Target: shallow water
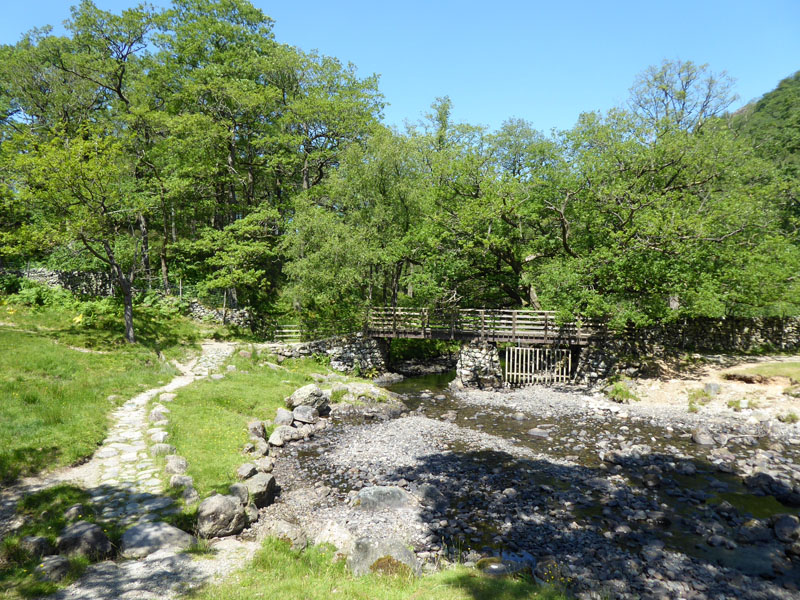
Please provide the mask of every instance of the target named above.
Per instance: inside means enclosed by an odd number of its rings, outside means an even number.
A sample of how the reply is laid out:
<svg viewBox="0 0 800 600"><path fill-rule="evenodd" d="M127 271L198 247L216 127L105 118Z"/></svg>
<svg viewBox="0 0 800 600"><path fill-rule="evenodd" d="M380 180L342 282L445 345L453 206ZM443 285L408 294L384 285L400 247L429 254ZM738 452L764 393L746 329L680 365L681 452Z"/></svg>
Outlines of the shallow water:
<svg viewBox="0 0 800 600"><path fill-rule="evenodd" d="M772 575L772 548L741 543L732 548L709 545L707 532L699 532L697 526L699 522L713 523L713 509L725 501L734 507L737 519L723 532L729 540L735 537L735 523L755 518L765 520L774 515L784 513L797 514L797 509L784 505L772 496L756 495L747 488L739 476L719 471L705 456L706 450L694 444L687 433L671 432L634 416L623 421L617 417L588 414L580 417L559 415L551 420L515 415L515 411L491 406L483 407L459 401L447 388L455 372L406 379L387 388L401 395L411 411L420 410L429 418L453 417L457 425L503 438L517 445L554 458L570 460L587 469L596 470L598 478L613 474L622 476L632 491L646 495L660 505L666 517L663 527L627 522L632 528L631 536L621 536L617 543L633 551L642 548L636 536L640 527L644 535L661 539L666 548L684 553L703 561L733 568L750 575ZM590 490L579 490L583 503L572 508L572 514L580 523L602 532L622 519L608 519L599 500L602 495ZM598 443L610 438L615 446L646 444L652 450L630 465L609 465L600 459ZM570 481L518 471L515 486L523 491L533 486L550 485L556 492L570 489ZM478 542L501 554L504 548L492 542L497 530L495 521L469 522L475 530L466 542ZM645 480L649 466L671 462L691 462L697 472L688 476L671 471L661 473L654 484ZM488 470L514 468L501 453L485 452L479 459ZM750 456L761 444L753 446L729 444L729 448L737 458ZM527 432L534 428L546 430L550 435L546 438L533 437ZM785 576L800 582L800 570L794 562L794 569ZM624 510L624 506L614 506L615 514ZM462 499L454 498L451 502L455 505Z"/></svg>

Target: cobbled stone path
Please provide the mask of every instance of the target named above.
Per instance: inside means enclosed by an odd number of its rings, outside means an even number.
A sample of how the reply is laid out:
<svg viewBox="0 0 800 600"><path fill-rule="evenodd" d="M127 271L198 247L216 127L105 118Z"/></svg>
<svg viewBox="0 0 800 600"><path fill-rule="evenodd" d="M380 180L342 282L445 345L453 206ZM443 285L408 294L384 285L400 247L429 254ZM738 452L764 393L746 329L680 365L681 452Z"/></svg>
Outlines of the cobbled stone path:
<svg viewBox="0 0 800 600"><path fill-rule="evenodd" d="M112 414L113 425L108 436L101 447L95 452L92 461L97 461L97 468L92 470L93 477L86 483L101 518L127 525L137 522L153 521L162 516L178 511L171 498L162 495L165 487L163 473L147 449L155 443L168 442L168 435L164 428L168 423L169 410L166 405L174 399L174 391L185 386L217 369L234 351L235 346L231 344L208 343L203 345L203 355L186 365L178 365L182 373L165 386L146 391L127 401ZM156 412L168 416L155 421L148 419ZM157 397L160 402L148 413L149 402Z"/></svg>

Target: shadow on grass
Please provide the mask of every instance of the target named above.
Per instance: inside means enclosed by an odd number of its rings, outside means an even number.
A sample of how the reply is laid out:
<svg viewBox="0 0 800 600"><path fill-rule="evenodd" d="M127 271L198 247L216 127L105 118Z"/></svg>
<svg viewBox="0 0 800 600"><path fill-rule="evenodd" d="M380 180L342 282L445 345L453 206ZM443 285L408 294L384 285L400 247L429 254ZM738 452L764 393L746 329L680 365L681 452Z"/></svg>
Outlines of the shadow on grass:
<svg viewBox="0 0 800 600"><path fill-rule="evenodd" d="M35 598L53 593L81 578L77 597L114 598L137 592L152 594L161 588L165 577L176 580L195 581L204 577L193 563L193 555L211 553L203 539L186 553L166 556L151 564L151 568L127 568L129 562L92 561L83 557L70 557L70 569L66 578L58 584L39 580L34 573L42 558L28 551L22 541L27 536L40 536L46 538L51 547L44 555L55 553L57 537L64 528L79 519L97 524L102 527L112 544L111 560L117 560L123 532L130 526L117 519L103 519L100 509L108 500L97 502L94 497L112 498L123 491L126 495L120 506L130 502L144 503L160 500L164 496L146 493L132 494L126 486L104 486L94 489L85 490L72 485L59 485L41 490L17 488L13 496L6 493L0 497L0 512L8 515L10 507L21 522L18 526L4 535L0 544L0 598ZM164 515L161 520L170 521L192 534L195 530L194 515ZM65 513L68 509L76 513L69 519Z"/></svg>
<svg viewBox="0 0 800 600"><path fill-rule="evenodd" d="M28 446L11 450L0 450L0 483L7 486L20 477L34 474L43 470L58 462L61 452L59 448L54 446L46 447L38 447Z"/></svg>

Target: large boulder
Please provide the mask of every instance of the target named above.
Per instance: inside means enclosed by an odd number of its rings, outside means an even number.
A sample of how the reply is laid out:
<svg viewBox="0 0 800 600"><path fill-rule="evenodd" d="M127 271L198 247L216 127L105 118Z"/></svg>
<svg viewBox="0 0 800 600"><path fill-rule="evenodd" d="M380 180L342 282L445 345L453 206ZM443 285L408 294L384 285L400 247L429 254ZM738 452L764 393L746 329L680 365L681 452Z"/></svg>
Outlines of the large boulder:
<svg viewBox="0 0 800 600"><path fill-rule="evenodd" d="M323 526L314 539L314 544L329 544L335 547L339 556L344 557L348 556L352 553L355 543L355 539L352 533L342 525L334 521L330 520L325 522Z"/></svg>
<svg viewBox="0 0 800 600"><path fill-rule="evenodd" d="M329 399L316 384L309 384L296 390L291 396L287 397L285 401L288 409L293 410L299 406L309 406L316 409L320 414L325 413L329 406Z"/></svg>
<svg viewBox="0 0 800 600"><path fill-rule="evenodd" d="M34 572L37 578L43 581L52 582L57 582L64 578L68 574L70 567L70 562L68 558L56 555L51 555L44 558L39 565L35 568Z"/></svg>
<svg viewBox="0 0 800 600"><path fill-rule="evenodd" d="M298 439L303 436L296 428L283 425L277 427L270 436L268 443L274 446L283 446L286 442Z"/></svg>
<svg viewBox="0 0 800 600"><path fill-rule="evenodd" d="M188 469L188 462L184 457L176 455L169 455L166 458L165 472L169 474L182 475L186 473Z"/></svg>
<svg viewBox="0 0 800 600"><path fill-rule="evenodd" d="M307 545L307 538L304 531L300 526L281 519L267 522L264 527L265 532L270 536L290 543L292 549L296 551L304 549Z"/></svg>
<svg viewBox="0 0 800 600"><path fill-rule="evenodd" d="M711 446L715 445L715 441L712 435L709 430L703 427L696 427L692 432L692 441L698 445L707 446Z"/></svg>
<svg viewBox="0 0 800 600"><path fill-rule="evenodd" d="M250 501L255 504L257 508L262 508L272 503L275 495L276 482L273 475L265 473L257 473L243 482L248 489Z"/></svg>
<svg viewBox="0 0 800 600"><path fill-rule="evenodd" d="M378 510L402 508L413 505L413 498L407 491L395 486L372 486L361 489L353 500L353 505L361 508L365 510Z"/></svg>
<svg viewBox="0 0 800 600"><path fill-rule="evenodd" d="M376 540L364 537L355 541L352 552L347 560L347 565L356 577L372 573L381 573L394 575L421 574L421 568L414 553L410 550L401 541L394 539L384 539Z"/></svg>
<svg viewBox="0 0 800 600"><path fill-rule="evenodd" d="M141 558L163 549L169 549L177 552L185 550L192 546L197 541L193 536L173 526L163 522L154 522L152 523L141 523L130 528L123 535L121 541L121 556L125 558Z"/></svg>
<svg viewBox="0 0 800 600"><path fill-rule="evenodd" d="M197 518L198 534L205 538L232 536L239 533L246 527L247 519L244 506L237 497L222 495L214 495L203 501L199 506L197 512Z"/></svg>
<svg viewBox="0 0 800 600"><path fill-rule="evenodd" d="M279 426L283 425L290 426L294 419L293 412L284 408L279 407L277 410L275 419L274 420L274 425Z"/></svg>
<svg viewBox="0 0 800 600"><path fill-rule="evenodd" d="M319 413L317 409L313 407L305 405L297 406L293 411L293 417L295 421L307 424L315 424L319 419Z"/></svg>
<svg viewBox="0 0 800 600"><path fill-rule="evenodd" d="M800 520L797 516L786 514L776 515L774 520L773 527L776 536L781 542L790 543L800 539Z"/></svg>
<svg viewBox="0 0 800 600"><path fill-rule="evenodd" d="M102 559L111 554L112 550L111 542L100 526L86 521L79 521L64 529L55 541L59 554L84 556L93 559Z"/></svg>

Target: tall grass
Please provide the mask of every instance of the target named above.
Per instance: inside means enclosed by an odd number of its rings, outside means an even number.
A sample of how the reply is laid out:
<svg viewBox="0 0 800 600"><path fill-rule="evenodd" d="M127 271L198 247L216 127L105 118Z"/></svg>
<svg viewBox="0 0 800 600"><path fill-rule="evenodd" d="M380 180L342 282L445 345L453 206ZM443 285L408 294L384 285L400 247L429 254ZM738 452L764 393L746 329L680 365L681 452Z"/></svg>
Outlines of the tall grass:
<svg viewBox="0 0 800 600"><path fill-rule="evenodd" d="M204 380L177 391L177 397L170 405L170 441L189 462L189 473L194 479L195 487L202 496L212 491L227 493L229 485L235 482L235 469L247 459L240 452L248 441L247 422L254 419L272 422L278 407L285 406L283 399L299 387L313 381L309 376L312 372L327 372L324 367L310 359L286 361L280 369L271 368L254 356L251 360L235 357L236 372L226 372L225 378L220 380Z"/></svg>
<svg viewBox="0 0 800 600"><path fill-rule="evenodd" d="M139 347L120 349L107 354L81 352L56 343L47 334L10 330L4 326L0 331L0 471L0 481L7 482L19 476L74 463L92 454L105 435L108 423L107 416L121 401L145 389L168 381L176 372L172 366L160 360L152 351ZM108 400L109 395L117 395L120 399Z"/></svg>

